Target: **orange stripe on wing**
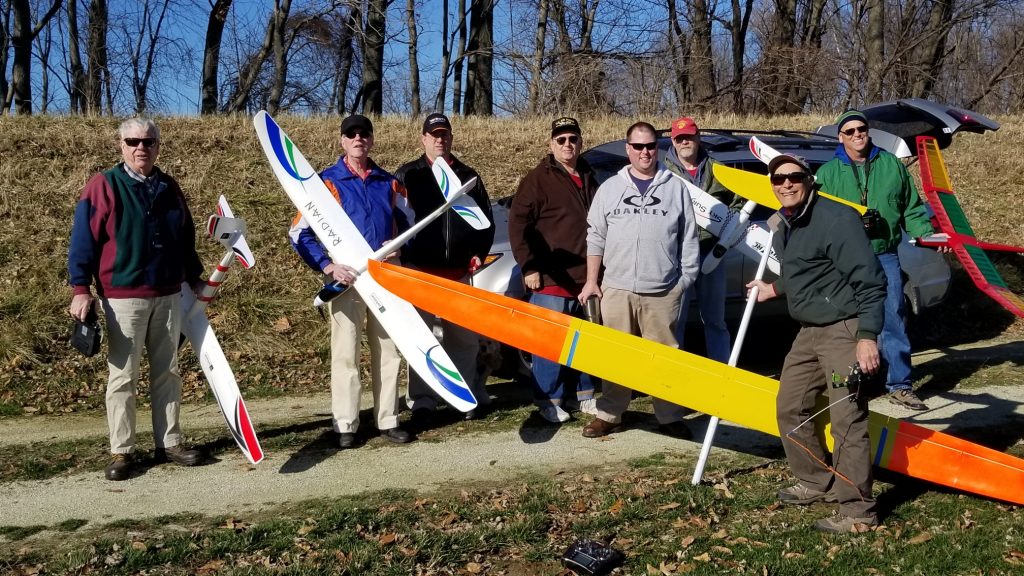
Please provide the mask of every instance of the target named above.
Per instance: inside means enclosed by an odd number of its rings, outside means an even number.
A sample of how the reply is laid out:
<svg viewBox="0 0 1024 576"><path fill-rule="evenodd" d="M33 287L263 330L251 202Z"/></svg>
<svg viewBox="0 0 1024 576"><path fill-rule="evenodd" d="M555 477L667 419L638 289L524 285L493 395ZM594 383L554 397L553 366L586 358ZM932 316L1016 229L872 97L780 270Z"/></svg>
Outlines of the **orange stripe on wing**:
<svg viewBox="0 0 1024 576"><path fill-rule="evenodd" d="M472 326L477 333L558 363L568 332L570 317L541 307L470 287L464 284L402 267L371 260L368 264L368 271L378 283L415 306L462 326ZM430 290L423 289L428 285L432 286Z"/></svg>

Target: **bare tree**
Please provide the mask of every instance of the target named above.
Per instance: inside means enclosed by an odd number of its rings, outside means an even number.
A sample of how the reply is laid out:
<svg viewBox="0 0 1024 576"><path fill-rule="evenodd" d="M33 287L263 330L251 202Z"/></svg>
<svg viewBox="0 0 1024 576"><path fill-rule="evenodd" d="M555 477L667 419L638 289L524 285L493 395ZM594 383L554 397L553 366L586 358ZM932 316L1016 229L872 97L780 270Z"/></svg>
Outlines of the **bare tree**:
<svg viewBox="0 0 1024 576"><path fill-rule="evenodd" d="M67 5L69 78L68 87L70 112L75 113L84 113L86 109L86 87L87 83L85 71L81 58L80 45L80 35L78 25L78 14L77 9L79 0L68 0Z"/></svg>
<svg viewBox="0 0 1024 576"><path fill-rule="evenodd" d="M102 88L106 83L108 106L113 107L110 102L111 91L109 87L109 71L107 65L107 30L108 10L106 0L91 0L89 9L88 24L87 52L88 64L86 91L86 110L91 114L102 114Z"/></svg>
<svg viewBox="0 0 1024 576"><path fill-rule="evenodd" d="M474 0L470 7L470 25L469 42L467 46L468 59L467 66L467 86L464 105L464 114L469 115L482 115L489 116L493 114L493 20L494 0Z"/></svg>
<svg viewBox="0 0 1024 576"><path fill-rule="evenodd" d="M145 0L142 4L142 12L139 24L139 30L133 31L135 38L135 42L130 51L130 59L132 75L132 91L135 103L135 113L140 116L147 111L148 103L147 93L155 62L158 48L162 39L161 35L170 0L156 1Z"/></svg>
<svg viewBox="0 0 1024 576"><path fill-rule="evenodd" d="M736 113L744 112L743 89L746 81L744 60L746 53L746 45L747 33L753 8L753 0L731 0L730 20L719 19L718 21L729 31L731 40L730 47L732 78L730 85L730 89L732 93L732 111Z"/></svg>
<svg viewBox="0 0 1024 576"><path fill-rule="evenodd" d="M688 4L691 24L691 38L690 61L691 67L690 80L692 87L693 100L698 104L708 106L716 95L716 87L712 51L711 7L707 0L688 0Z"/></svg>
<svg viewBox="0 0 1024 576"><path fill-rule="evenodd" d="M672 87L676 102L680 106L689 100L689 84L688 61L689 52L686 47L688 43L687 36L679 22L679 17L675 0L665 0L668 13L667 25L667 37L669 53L671 58L673 75Z"/></svg>
<svg viewBox="0 0 1024 576"><path fill-rule="evenodd" d="M345 18L336 43L336 59L334 84L332 88L335 112L343 116L346 112L345 102L353 61L354 49L353 45L354 35L360 24L360 12L358 6L352 6Z"/></svg>
<svg viewBox="0 0 1024 576"><path fill-rule="evenodd" d="M0 3L0 101L7 102L8 97L9 83L6 75L11 41L10 32L10 24L13 7L13 3L9 1ZM6 114L8 108L6 105L0 113Z"/></svg>
<svg viewBox="0 0 1024 576"><path fill-rule="evenodd" d="M406 9L406 16L409 40L408 49L408 61L410 78L411 110L412 117L418 117L421 112L421 104L419 91L420 83L417 53L418 48L415 9L415 0L407 0ZM447 23L447 16L445 13L445 20Z"/></svg>
<svg viewBox="0 0 1024 576"><path fill-rule="evenodd" d="M464 63L465 51L467 43L466 9L465 0L458 0L457 11L459 15L459 22L457 30L458 36L458 47L454 63L453 78L453 113L460 114L462 107L462 83Z"/></svg>
<svg viewBox="0 0 1024 576"><path fill-rule="evenodd" d="M32 111L31 68L32 45L35 39L61 6L62 0L54 0L51 6L36 23L32 25L32 11L29 0L11 0L13 7L13 27L11 37L11 43L13 50L11 81L4 103L3 110L8 111L13 101L17 114L31 115Z"/></svg>
<svg viewBox="0 0 1024 576"><path fill-rule="evenodd" d="M384 45L385 41L386 13L391 0L368 0L366 21L363 32L363 52L362 85L360 92L363 104L362 111L366 114L381 114L383 109Z"/></svg>
<svg viewBox="0 0 1024 576"><path fill-rule="evenodd" d="M445 109L446 92L448 75L448 71L451 59L451 46L452 42L449 38L449 0L442 0L442 11L441 52L441 77L439 81L438 89L434 99L434 110L441 111Z"/></svg>
<svg viewBox="0 0 1024 576"><path fill-rule="evenodd" d="M534 51L531 59L530 74L531 72L528 100L528 108L531 113L538 114L540 110L540 97L545 49L549 8L548 0L540 0L538 8L536 31L534 42Z"/></svg>
<svg viewBox="0 0 1024 576"><path fill-rule="evenodd" d="M204 55L201 84L201 97L200 112L205 115L216 113L218 104L218 82L221 44L224 30L233 0L214 0L210 10L204 44Z"/></svg>
<svg viewBox="0 0 1024 576"><path fill-rule="evenodd" d="M232 91L225 104L225 111L231 113L242 112L247 109L252 90L259 76L262 67L271 52L272 48L274 30L277 20L277 9L270 15L261 45L256 52L245 56L243 61L239 67L236 78L234 79Z"/></svg>

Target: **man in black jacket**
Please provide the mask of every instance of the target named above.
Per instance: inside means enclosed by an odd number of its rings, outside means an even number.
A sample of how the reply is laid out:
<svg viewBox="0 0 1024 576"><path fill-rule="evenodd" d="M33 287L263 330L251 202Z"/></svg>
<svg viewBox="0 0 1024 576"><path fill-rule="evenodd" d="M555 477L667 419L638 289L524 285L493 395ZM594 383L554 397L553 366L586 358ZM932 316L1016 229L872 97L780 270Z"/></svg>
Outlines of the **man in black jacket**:
<svg viewBox="0 0 1024 576"><path fill-rule="evenodd" d="M418 233L400 252L404 264L428 273L468 283L471 271L478 267L489 251L494 237L494 223L482 230L476 230L451 208ZM440 157L444 159L463 183L477 177L477 184L468 194L491 220L490 204L486 190L477 172L463 163L451 153L453 139L451 122L443 113L432 113L424 120L421 141L425 152L421 157L400 167L394 175L405 187L417 221L433 212L446 201L432 173L433 162ZM429 326L440 326L442 333L441 343L459 371L471 384L479 406L484 406L490 402L483 383L473 379L479 347L479 335L455 324L421 312ZM438 398L420 378L410 371L407 396L407 402L416 420L424 420L437 408ZM482 413L480 407L465 414L465 419L473 419Z"/></svg>
<svg viewBox="0 0 1024 576"><path fill-rule="evenodd" d="M871 375L879 371L880 361L876 340L883 326L886 279L872 250L858 214L850 208L818 196L812 187L813 177L809 165L800 157L781 155L770 162L769 169L773 190L782 207L768 222L774 233L773 248L780 255L781 277L773 284L753 280L747 287L759 287L758 301L786 293L790 315L802 326L783 365L777 402L777 420L787 459L799 483L778 493L782 504L806 505L815 502L839 502L839 513L819 521L815 528L830 532L859 532L877 524L876 502L873 497L866 394L858 394L858 373ZM819 409L816 403L819 395L827 395L835 449L830 459L812 424L805 422Z"/></svg>

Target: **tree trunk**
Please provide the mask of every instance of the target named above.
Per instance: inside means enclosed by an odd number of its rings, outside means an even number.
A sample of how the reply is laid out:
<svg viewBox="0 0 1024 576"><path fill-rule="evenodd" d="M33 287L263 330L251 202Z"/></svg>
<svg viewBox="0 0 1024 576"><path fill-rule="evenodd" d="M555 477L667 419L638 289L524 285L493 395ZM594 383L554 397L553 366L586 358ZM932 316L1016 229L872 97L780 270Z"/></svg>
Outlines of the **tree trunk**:
<svg viewBox="0 0 1024 576"><path fill-rule="evenodd" d="M218 87L219 59L223 33L226 23L226 19L230 10L233 0L216 0L210 11L204 45L204 57L202 70L200 111L202 115L216 114L218 107L219 91Z"/></svg>
<svg viewBox="0 0 1024 576"><path fill-rule="evenodd" d="M346 112L345 102L353 58L353 36L360 24L360 13L357 7L352 7L339 36L337 58L337 71L335 81L335 109L338 114L344 116Z"/></svg>
<svg viewBox="0 0 1024 576"><path fill-rule="evenodd" d="M707 0L691 0L689 4L691 25L691 45L690 56L691 72L690 76L693 98L696 103L707 106L716 94L714 65L711 41L711 22L709 14L709 8Z"/></svg>
<svg viewBox="0 0 1024 576"><path fill-rule="evenodd" d="M87 43L88 71L86 97L86 108L89 114L102 114L102 91L104 84L104 76L108 76L107 65L107 40L106 42L108 11L106 0L92 0L89 9L89 25Z"/></svg>
<svg viewBox="0 0 1024 576"><path fill-rule="evenodd" d="M417 53L418 48L414 0L407 0L406 12L409 42L408 48L410 81L411 107L411 113L414 118L418 117L421 113L421 104L419 90L419 75ZM447 18L447 14L445 14L445 21Z"/></svg>
<svg viewBox="0 0 1024 576"><path fill-rule="evenodd" d="M689 93L689 79L687 69L686 47L687 43L685 35L679 23L679 18L675 0L667 0L668 31L667 32L669 48L672 61L672 68L674 80L672 86L678 108L682 109L683 105L688 103Z"/></svg>
<svg viewBox="0 0 1024 576"><path fill-rule="evenodd" d="M531 78L528 99L528 109L533 114L541 113L540 99L544 56L549 8L548 0L540 0L537 19L535 39L535 47L531 62Z"/></svg>
<svg viewBox="0 0 1024 576"><path fill-rule="evenodd" d="M12 3L8 2L2 5L2 11L0 11L0 105L8 101L9 82L6 75L9 53L10 44L9 27L13 7ZM9 104L0 109L0 115L7 115L9 108Z"/></svg>
<svg viewBox="0 0 1024 576"><path fill-rule="evenodd" d="M794 114L803 112L805 106L811 94L812 82L803 71L811 69L811 63L819 54L825 30L823 23L824 10L827 0L811 0L809 9L802 10L799 25L798 50L794 50L789 65L790 82L788 96L785 101L783 112Z"/></svg>
<svg viewBox="0 0 1024 576"><path fill-rule="evenodd" d="M468 57L467 74L467 86L464 109L466 115L474 115L493 116L493 16L494 0L476 0L471 5L469 42L467 46Z"/></svg>
<svg viewBox="0 0 1024 576"><path fill-rule="evenodd" d="M867 77L867 91L864 98L868 102L874 102L882 100L883 91L882 82L884 73L885 51L884 41L885 15L885 0L867 0L866 10L867 14L867 29L865 62Z"/></svg>
<svg viewBox="0 0 1024 576"><path fill-rule="evenodd" d="M460 114L462 107L462 81L464 64L465 52L467 41L466 13L465 0L458 0L459 27L458 28L458 49L456 54L455 63L453 74L453 114Z"/></svg>
<svg viewBox="0 0 1024 576"><path fill-rule="evenodd" d="M132 81L133 93L135 97L135 113L141 116L148 110L148 85L152 74L157 48L159 42L163 24L170 0L164 0L155 24L151 22L150 9L150 2L146 0L143 9L142 24L131 56L133 77Z"/></svg>
<svg viewBox="0 0 1024 576"><path fill-rule="evenodd" d="M37 52L41 67L40 74L40 105L39 109L40 113L45 115L47 113L50 96L49 82L50 72L49 59L52 47L52 36L49 26L43 28L40 34L36 36Z"/></svg>
<svg viewBox="0 0 1024 576"><path fill-rule="evenodd" d="M79 0L68 0L67 7L68 31L68 55L70 68L69 73L69 100L70 112L76 114L84 113L86 109L86 79L85 72L82 62L80 48L80 35L78 27L77 6Z"/></svg>
<svg viewBox="0 0 1024 576"><path fill-rule="evenodd" d="M448 71L451 61L451 44L453 43L449 38L449 0L442 0L442 21L441 44L441 76L437 92L434 99L434 110L443 112L445 108L447 82L449 75Z"/></svg>
<svg viewBox="0 0 1024 576"><path fill-rule="evenodd" d="M910 70L911 78L910 97L917 98L926 98L931 92L944 59L946 43L951 26L950 22L953 10L953 0L936 0L931 10L927 24L925 28L920 35L920 42L912 54Z"/></svg>
<svg viewBox="0 0 1024 576"><path fill-rule="evenodd" d="M361 89L363 101L362 113L367 114L381 114L383 110L383 92L382 87L384 63L384 50L386 23L386 12L389 0L369 0L367 18L364 31L364 45L362 83Z"/></svg>
<svg viewBox="0 0 1024 576"><path fill-rule="evenodd" d="M239 70L238 77L235 87L225 107L225 111L231 113L244 112L247 107L253 86L258 78L260 70L272 50L272 40L276 23L276 10L269 18L262 45L256 54L249 57Z"/></svg>
<svg viewBox="0 0 1024 576"><path fill-rule="evenodd" d="M292 0L275 0L273 33L271 37L274 60L274 73L267 105L267 112L272 115L278 114L287 78L288 62L287 56L290 43L286 39L286 29Z"/></svg>
<svg viewBox="0 0 1024 576"><path fill-rule="evenodd" d="M13 7L13 27L11 37L11 44L14 52L12 62L11 83L9 89L9 96L4 103L4 110L9 110L12 100L17 114L22 115L32 115L31 65L33 41L61 6L62 0L55 0L46 13L41 17L33 29L32 22L31 6L28 0L11 0Z"/></svg>
<svg viewBox="0 0 1024 576"><path fill-rule="evenodd" d="M732 97L733 105L731 110L735 113L742 113L745 109L743 100L745 81L745 71L744 67L745 45L746 36L752 11L753 0L746 0L742 8L739 0L731 0L732 8L731 20L728 26L731 38L731 54L733 79L732 80Z"/></svg>

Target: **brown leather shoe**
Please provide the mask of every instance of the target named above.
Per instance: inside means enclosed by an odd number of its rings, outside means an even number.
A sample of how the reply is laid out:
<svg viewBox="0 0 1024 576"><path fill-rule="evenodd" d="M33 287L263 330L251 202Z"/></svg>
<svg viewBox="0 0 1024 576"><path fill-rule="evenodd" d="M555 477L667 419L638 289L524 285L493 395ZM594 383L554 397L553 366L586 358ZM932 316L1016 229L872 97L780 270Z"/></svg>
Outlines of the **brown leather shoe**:
<svg viewBox="0 0 1024 576"><path fill-rule="evenodd" d="M107 480L114 481L121 481L126 480L130 477L134 467L134 458L132 454L118 453L120 454L112 454L112 461L105 469L105 476Z"/></svg>
<svg viewBox="0 0 1024 576"><path fill-rule="evenodd" d="M156 448L155 453L155 460L158 462L165 462L170 461L182 466L195 466L201 463L205 457L201 451L196 449L189 449L180 444L176 446L165 448Z"/></svg>
<svg viewBox="0 0 1024 576"><path fill-rule="evenodd" d="M620 424L606 421L598 417L594 417L583 429L582 436L588 438L596 438L605 436L619 428Z"/></svg>

